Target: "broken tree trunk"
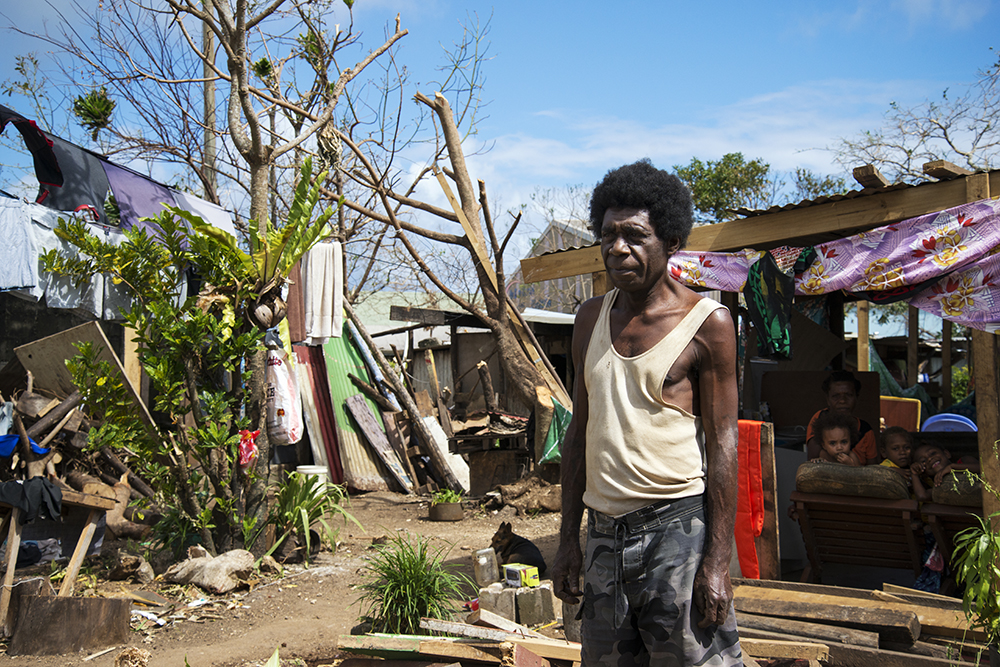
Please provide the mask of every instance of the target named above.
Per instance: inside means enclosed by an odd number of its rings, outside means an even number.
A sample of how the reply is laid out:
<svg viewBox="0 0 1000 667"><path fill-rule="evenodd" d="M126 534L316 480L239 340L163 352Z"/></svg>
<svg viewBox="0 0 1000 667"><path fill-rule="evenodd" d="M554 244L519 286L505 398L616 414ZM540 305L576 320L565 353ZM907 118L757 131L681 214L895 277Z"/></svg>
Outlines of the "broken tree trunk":
<svg viewBox="0 0 1000 667"><path fill-rule="evenodd" d="M493 388L492 380L488 365L485 361L480 361L477 365L477 369L483 384L483 390L487 411L491 413L499 412L496 400L496 395Z"/></svg>
<svg viewBox="0 0 1000 667"><path fill-rule="evenodd" d="M100 454L119 474L127 474L129 485L140 493L149 498L155 497L155 493L152 488L136 475L108 446L101 447Z"/></svg>

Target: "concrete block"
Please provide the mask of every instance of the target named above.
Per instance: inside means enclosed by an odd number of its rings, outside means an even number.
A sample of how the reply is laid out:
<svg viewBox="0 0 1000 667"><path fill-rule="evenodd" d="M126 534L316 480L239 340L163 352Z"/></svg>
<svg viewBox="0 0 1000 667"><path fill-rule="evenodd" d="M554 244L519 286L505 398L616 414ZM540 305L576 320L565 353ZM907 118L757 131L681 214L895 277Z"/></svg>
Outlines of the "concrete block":
<svg viewBox="0 0 1000 667"><path fill-rule="evenodd" d="M556 619L553 592L551 582L544 582L537 587L524 587L516 589L516 598L518 617L518 622L523 625L534 626L550 623Z"/></svg>
<svg viewBox="0 0 1000 667"><path fill-rule="evenodd" d="M479 604L480 608L498 615L512 621L517 621L516 610L516 589L510 588L505 588L502 583L497 582L479 590Z"/></svg>
<svg viewBox="0 0 1000 667"><path fill-rule="evenodd" d="M581 619L576 618L582 604L582 596L576 605L559 600L562 606L562 612L563 626L565 637L568 641L577 642L581 642Z"/></svg>

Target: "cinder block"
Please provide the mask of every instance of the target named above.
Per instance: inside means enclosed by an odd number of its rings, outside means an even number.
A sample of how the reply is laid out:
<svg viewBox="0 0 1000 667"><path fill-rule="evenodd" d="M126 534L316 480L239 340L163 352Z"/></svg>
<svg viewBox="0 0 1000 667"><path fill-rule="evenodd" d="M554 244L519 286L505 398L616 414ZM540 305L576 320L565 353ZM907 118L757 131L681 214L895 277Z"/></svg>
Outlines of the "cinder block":
<svg viewBox="0 0 1000 667"><path fill-rule="evenodd" d="M556 619L553 594L551 582L545 582L536 587L524 587L516 589L516 597L518 617L518 622L523 625L532 626L550 623Z"/></svg>
<svg viewBox="0 0 1000 667"><path fill-rule="evenodd" d="M582 603L582 597L576 605L561 601L562 611L563 626L565 637L568 641L577 642L581 642L581 619L576 618Z"/></svg>
<svg viewBox="0 0 1000 667"><path fill-rule="evenodd" d="M502 583L497 582L479 590L479 604L480 608L494 613L502 617L512 621L517 621L516 612L516 603L515 601L516 589L510 588L505 588Z"/></svg>

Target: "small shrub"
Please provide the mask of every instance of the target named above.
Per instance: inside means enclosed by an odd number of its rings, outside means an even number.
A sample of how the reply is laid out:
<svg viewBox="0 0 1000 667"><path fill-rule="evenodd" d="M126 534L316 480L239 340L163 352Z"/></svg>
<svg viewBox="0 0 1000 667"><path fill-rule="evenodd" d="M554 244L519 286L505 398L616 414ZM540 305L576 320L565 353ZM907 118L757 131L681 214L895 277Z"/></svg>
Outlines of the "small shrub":
<svg viewBox="0 0 1000 667"><path fill-rule="evenodd" d="M281 533L268 554L272 553L288 538L294 533L303 537L306 544L304 559L308 565L311 544L310 529L315 523L322 527L320 539L326 541L331 549L335 549L339 529L333 528L325 517L339 515L361 527L361 525L344 507L348 499L347 491L343 486L324 481L319 477L292 471L284 482L279 485L269 520Z"/></svg>
<svg viewBox="0 0 1000 667"><path fill-rule="evenodd" d="M473 582L466 576L453 570L456 566L444 564L447 549L434 550L430 547L426 538L418 538L413 543L408 536L399 535L380 548L365 568L366 581L360 587L364 594L357 600L365 605L364 613L360 620L371 624L373 632L385 632L395 634L427 634L418 626L422 617L445 619L456 610L455 601L465 596L465 590L474 588Z"/></svg>
<svg viewBox="0 0 1000 667"><path fill-rule="evenodd" d="M450 489L441 489L433 494L432 499L432 505L448 503L457 503L462 501L462 495Z"/></svg>

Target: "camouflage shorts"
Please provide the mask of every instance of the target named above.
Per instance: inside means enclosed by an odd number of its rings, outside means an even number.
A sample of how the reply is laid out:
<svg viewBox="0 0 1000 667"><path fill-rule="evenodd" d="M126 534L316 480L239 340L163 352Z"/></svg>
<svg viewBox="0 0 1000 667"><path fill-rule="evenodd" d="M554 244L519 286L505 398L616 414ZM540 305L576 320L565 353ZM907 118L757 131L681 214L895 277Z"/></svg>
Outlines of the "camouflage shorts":
<svg viewBox="0 0 1000 667"><path fill-rule="evenodd" d="M699 565L705 536L704 508L701 496L677 500L661 507L651 506L617 519L593 510L589 510L585 583L582 613L582 664L625 667L635 665L743 665L733 607L724 625L701 629L696 625L702 616L692 601L693 581Z"/></svg>

